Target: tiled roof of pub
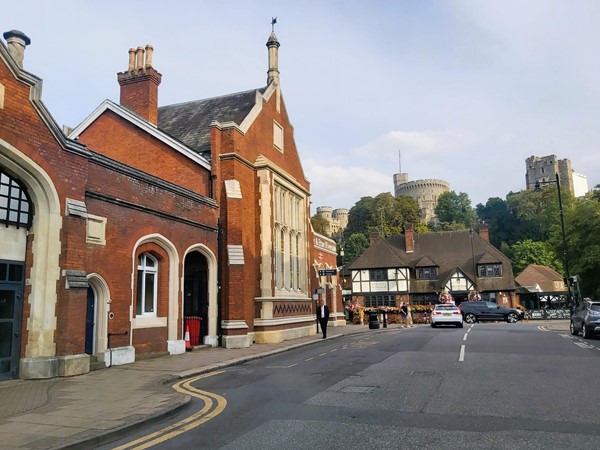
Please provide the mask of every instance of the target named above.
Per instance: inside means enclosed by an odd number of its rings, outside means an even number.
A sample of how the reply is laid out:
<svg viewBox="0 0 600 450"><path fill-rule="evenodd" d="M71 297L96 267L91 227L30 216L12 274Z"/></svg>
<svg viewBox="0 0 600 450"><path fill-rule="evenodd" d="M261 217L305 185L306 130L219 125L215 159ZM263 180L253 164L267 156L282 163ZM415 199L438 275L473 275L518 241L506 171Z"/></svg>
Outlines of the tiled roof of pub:
<svg viewBox="0 0 600 450"><path fill-rule="evenodd" d="M416 292L427 292L439 290L443 280L448 279L454 272L457 267L472 280L478 279L478 290L513 290L515 286L512 274L512 265L510 260L477 233L471 233L465 230L428 233L414 233L414 251L407 253L405 246L405 236L400 234L381 238L351 264L350 269L356 270L363 269L391 267L409 267L411 271L411 291ZM474 261L481 263L501 263L503 268L503 278L476 278L475 273ZM438 266L438 280L416 280L414 271L415 267L422 267L427 258L435 262L434 266Z"/></svg>
<svg viewBox="0 0 600 450"><path fill-rule="evenodd" d="M531 264L524 269L514 280L521 286L534 286L537 284L543 292L552 292L557 291L554 285L554 281L563 281L563 277L553 269L547 266ZM562 289L566 290L566 286Z"/></svg>
<svg viewBox="0 0 600 450"><path fill-rule="evenodd" d="M206 155L210 150L210 125L212 121L227 122L234 122L239 125L245 118L254 106L256 102L256 92L263 93L266 88L252 90L206 99L171 105L163 106L158 109L158 128L162 131L183 143L195 151Z"/></svg>

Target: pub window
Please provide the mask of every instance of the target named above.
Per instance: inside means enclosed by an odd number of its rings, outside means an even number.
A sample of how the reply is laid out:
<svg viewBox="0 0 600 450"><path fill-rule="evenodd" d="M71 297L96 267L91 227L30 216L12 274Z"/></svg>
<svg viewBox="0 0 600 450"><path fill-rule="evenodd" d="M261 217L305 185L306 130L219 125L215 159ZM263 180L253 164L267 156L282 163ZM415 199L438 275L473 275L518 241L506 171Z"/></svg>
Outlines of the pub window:
<svg viewBox="0 0 600 450"><path fill-rule="evenodd" d="M373 308L386 306L395 307L396 305L396 301L395 296L391 295L366 295L365 298L365 307L373 307Z"/></svg>
<svg viewBox="0 0 600 450"><path fill-rule="evenodd" d="M369 272L369 280L372 281L381 281L388 280L387 274L387 270L385 269L370 269Z"/></svg>
<svg viewBox="0 0 600 450"><path fill-rule="evenodd" d="M483 278L500 277L502 276L502 268L501 264L482 264L478 266L479 277Z"/></svg>
<svg viewBox="0 0 600 450"><path fill-rule="evenodd" d="M438 272L436 267L425 267L423 268L418 268L417 271L417 279L422 280L437 280L438 276Z"/></svg>

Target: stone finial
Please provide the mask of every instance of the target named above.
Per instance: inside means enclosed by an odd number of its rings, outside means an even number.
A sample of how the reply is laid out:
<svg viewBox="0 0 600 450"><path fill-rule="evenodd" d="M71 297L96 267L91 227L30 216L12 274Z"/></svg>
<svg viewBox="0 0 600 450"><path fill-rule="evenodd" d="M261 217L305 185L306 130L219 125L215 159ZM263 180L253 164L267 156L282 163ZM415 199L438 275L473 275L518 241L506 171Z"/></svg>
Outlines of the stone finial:
<svg viewBox="0 0 600 450"><path fill-rule="evenodd" d="M268 86L272 81L279 82L279 75L280 73L278 69L278 49L280 45L276 36L274 32L272 32L266 44L268 48L268 58L269 64L267 82Z"/></svg>
<svg viewBox="0 0 600 450"><path fill-rule="evenodd" d="M23 63L25 47L31 43L30 38L20 31L16 30L11 30L3 34L4 38L6 39L9 53L19 68L23 68Z"/></svg>

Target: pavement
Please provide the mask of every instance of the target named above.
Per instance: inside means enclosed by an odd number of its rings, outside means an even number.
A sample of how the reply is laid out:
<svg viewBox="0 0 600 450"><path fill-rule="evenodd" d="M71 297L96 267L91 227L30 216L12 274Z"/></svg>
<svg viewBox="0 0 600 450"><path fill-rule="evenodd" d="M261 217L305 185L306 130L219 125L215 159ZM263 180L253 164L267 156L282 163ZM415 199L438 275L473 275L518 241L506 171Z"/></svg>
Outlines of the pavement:
<svg viewBox="0 0 600 450"><path fill-rule="evenodd" d="M12 380L0 382L0 449L78 449L93 448L120 438L152 422L157 422L177 413L189 404L191 397L174 391L170 385L176 381L308 345L319 345L323 340L320 334L272 344L255 344L247 348L231 349L220 347L200 347L181 355L165 356L137 361L129 365L114 366L74 377L43 380ZM328 326L328 339L362 333L383 332L401 327L394 324L371 331L367 325ZM568 332L568 320L531 321L546 331Z"/></svg>

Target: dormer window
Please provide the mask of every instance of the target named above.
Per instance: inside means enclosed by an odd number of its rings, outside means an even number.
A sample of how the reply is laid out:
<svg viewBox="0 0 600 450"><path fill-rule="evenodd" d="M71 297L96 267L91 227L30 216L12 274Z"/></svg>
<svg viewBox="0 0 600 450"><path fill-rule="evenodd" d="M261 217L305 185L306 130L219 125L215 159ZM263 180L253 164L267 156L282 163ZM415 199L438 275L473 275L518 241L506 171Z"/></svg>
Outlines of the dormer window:
<svg viewBox="0 0 600 450"><path fill-rule="evenodd" d="M424 267L420 268L417 268L416 278L419 280L437 280L438 278L438 271L437 267Z"/></svg>
<svg viewBox="0 0 600 450"><path fill-rule="evenodd" d="M479 264L478 269L479 277L483 278L502 277L502 264Z"/></svg>

